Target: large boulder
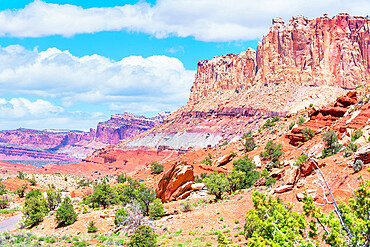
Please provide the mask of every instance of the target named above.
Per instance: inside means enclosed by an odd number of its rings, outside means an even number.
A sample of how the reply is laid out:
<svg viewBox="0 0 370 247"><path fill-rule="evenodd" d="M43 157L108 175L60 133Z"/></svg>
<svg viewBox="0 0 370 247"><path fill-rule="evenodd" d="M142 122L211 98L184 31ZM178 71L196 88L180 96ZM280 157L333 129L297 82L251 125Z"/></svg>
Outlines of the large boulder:
<svg viewBox="0 0 370 247"><path fill-rule="evenodd" d="M156 188L157 198L160 198L164 202L171 200L176 200L177 196L181 195L188 190L191 190L191 186L193 182L194 178L194 167L190 164L183 161L179 161L174 164L166 173L164 173L158 184Z"/></svg>
<svg viewBox="0 0 370 247"><path fill-rule="evenodd" d="M289 185L294 185L296 181L299 170L299 168L298 166L294 166L288 170L287 171L283 179L284 180L284 184Z"/></svg>
<svg viewBox="0 0 370 247"><path fill-rule="evenodd" d="M228 154L223 156L222 156L217 159L213 161L212 166L213 166L217 167L222 166L226 164L233 158L233 154L231 153Z"/></svg>
<svg viewBox="0 0 370 247"><path fill-rule="evenodd" d="M370 143L366 145L358 149L358 150L355 154L354 156L355 160L359 160L358 159L362 160L365 164L370 162Z"/></svg>
<svg viewBox="0 0 370 247"><path fill-rule="evenodd" d="M315 160L316 164L318 164L318 160L314 158L310 159L308 159L302 163L300 167L300 171L301 177L303 177L307 176L312 172L314 168L316 168L315 164L314 163L314 162ZM313 159L314 161L313 160L312 162Z"/></svg>

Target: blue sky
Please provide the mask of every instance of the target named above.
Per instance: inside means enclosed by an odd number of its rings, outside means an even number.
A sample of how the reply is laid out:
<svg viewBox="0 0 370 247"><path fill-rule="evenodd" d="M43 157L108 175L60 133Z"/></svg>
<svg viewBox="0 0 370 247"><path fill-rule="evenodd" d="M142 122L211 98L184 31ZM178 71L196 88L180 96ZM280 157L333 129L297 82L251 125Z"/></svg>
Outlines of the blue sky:
<svg viewBox="0 0 370 247"><path fill-rule="evenodd" d="M272 18L278 16L283 17L287 22L293 14L302 14L310 18L314 18L326 13L334 15L340 12L348 12L353 15L364 15L369 12L370 6L368 2L359 0L351 1L314 0L310 1L294 0L263 0L259 1L243 0L174 0L140 1L108 0L104 1L60 0L37 0L33 1L13 0L0 2L0 129L15 129L20 127L42 129L52 128L57 129L64 128L86 130L109 118L111 114L127 112L152 116L161 111L173 111L184 105L187 101L197 66L197 61L231 53L239 53L249 47L256 48L257 43L268 30Z"/></svg>

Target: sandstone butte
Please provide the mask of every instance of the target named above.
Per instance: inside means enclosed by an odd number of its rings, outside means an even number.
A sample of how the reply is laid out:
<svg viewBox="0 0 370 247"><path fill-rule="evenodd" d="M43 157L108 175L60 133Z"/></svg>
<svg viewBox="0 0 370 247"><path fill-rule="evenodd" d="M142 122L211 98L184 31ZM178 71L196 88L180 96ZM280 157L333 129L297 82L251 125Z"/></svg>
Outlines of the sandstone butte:
<svg viewBox="0 0 370 247"><path fill-rule="evenodd" d="M352 17L347 14L339 14L331 18L326 15L312 20L299 16L294 16L286 25L281 18L274 18L268 34L264 36L256 51L250 48L238 55L230 54L199 62L188 103L168 116L161 124L127 141L98 150L83 160L81 165L104 164L113 153L121 158L107 164L120 166L127 157L126 153L137 149L137 157L142 156L147 152L168 157L176 156L192 150L210 147L219 147L224 144L239 140L248 130L257 130L269 118L276 116L292 116L307 108L312 104L319 109L341 96L358 85L370 84L369 18L361 17ZM140 169L154 160L162 160L158 155L147 156L145 163L133 161L130 166Z"/></svg>
<svg viewBox="0 0 370 247"><path fill-rule="evenodd" d="M44 160L62 160L79 161L94 151L107 145L112 144L117 144L123 140L129 139L152 128L160 123L169 113L158 113L154 118L148 118L128 113L112 115L110 120L98 124L96 130L91 128L89 132L62 130L38 130L26 129L8 130L0 131L0 159L5 160L27 160L31 159Z"/></svg>

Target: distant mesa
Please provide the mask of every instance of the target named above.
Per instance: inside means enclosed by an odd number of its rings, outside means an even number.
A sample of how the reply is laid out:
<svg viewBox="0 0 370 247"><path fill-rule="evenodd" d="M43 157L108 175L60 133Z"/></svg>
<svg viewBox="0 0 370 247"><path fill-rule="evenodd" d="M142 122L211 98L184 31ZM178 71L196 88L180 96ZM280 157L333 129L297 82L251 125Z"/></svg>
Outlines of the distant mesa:
<svg viewBox="0 0 370 247"><path fill-rule="evenodd" d="M21 128L16 130L8 130L0 131L0 160L43 160L66 161L78 161L85 157L94 151L105 146L112 144L117 144L121 141L132 137L150 129L159 124L169 113L162 112L151 118L147 118L143 116L138 116L130 113L118 114L112 115L111 119L105 122L99 123L96 130L91 128L89 132L74 130L57 130L53 129L43 130L37 130Z"/></svg>

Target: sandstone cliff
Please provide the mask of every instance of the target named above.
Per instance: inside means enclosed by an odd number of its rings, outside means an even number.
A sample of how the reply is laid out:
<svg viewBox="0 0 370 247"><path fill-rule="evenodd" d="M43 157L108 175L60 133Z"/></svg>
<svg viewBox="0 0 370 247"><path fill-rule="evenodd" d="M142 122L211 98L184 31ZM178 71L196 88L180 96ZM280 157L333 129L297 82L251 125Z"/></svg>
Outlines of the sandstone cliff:
<svg viewBox="0 0 370 247"><path fill-rule="evenodd" d="M129 140L103 150L99 150L85 160L92 162L102 162L99 156L105 156L111 152L130 150L140 147L156 148L160 150L172 150L182 152L194 149L219 146L238 140L249 130L256 130L262 126L266 119L276 116L282 116L294 114L313 105L319 108L335 102L337 98L346 94L349 89L361 84L369 84L369 55L369 19L362 17L351 17L346 14L340 14L332 18L325 16L312 20L299 16L295 16L286 24L279 18L275 18L269 32L258 45L257 52L250 48L238 55L230 54L199 62L197 71L187 104L171 114L159 125ZM158 160L158 156L152 156L152 160Z"/></svg>

